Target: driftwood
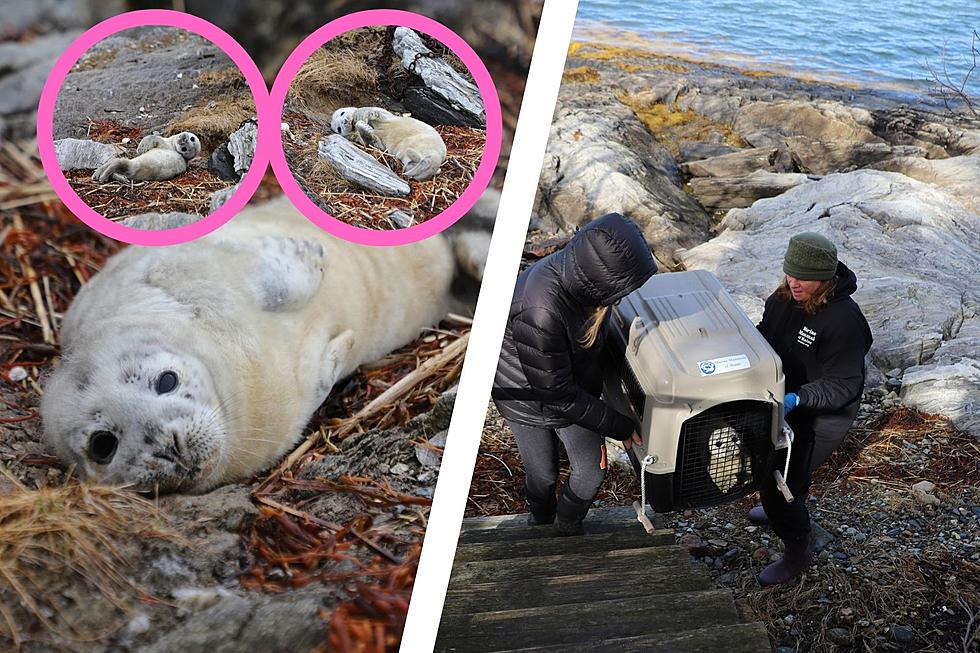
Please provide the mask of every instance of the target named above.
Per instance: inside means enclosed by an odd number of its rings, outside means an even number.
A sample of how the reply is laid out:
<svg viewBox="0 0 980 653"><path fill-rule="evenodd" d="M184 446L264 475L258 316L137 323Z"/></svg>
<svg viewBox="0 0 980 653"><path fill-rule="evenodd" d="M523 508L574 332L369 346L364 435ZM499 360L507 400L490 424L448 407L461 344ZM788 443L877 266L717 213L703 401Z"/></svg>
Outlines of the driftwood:
<svg viewBox="0 0 980 653"><path fill-rule="evenodd" d="M388 218L392 224L398 228L406 228L411 226L414 222L414 217L408 213L400 209L398 209L389 214Z"/></svg>
<svg viewBox="0 0 980 653"><path fill-rule="evenodd" d="M410 193L409 185L388 168L363 151L339 134L332 134L318 143L318 157L331 163L340 175L349 181L363 188L388 196L403 197Z"/></svg>
<svg viewBox="0 0 980 653"><path fill-rule="evenodd" d="M234 132L229 136L228 149L234 160L233 167L239 179L248 171L251 165L256 147L257 133L257 122L253 120L247 120Z"/></svg>
<svg viewBox="0 0 980 653"><path fill-rule="evenodd" d="M98 168L108 161L120 155L120 150L112 145L95 141L70 138L54 140L54 147L60 168L63 172L78 169L94 169Z"/></svg>
<svg viewBox="0 0 980 653"><path fill-rule="evenodd" d="M400 56L403 67L420 77L427 87L456 107L480 120L481 125L485 123L485 112L479 89L442 59L435 56L414 31L404 27L397 27L394 34L393 50Z"/></svg>

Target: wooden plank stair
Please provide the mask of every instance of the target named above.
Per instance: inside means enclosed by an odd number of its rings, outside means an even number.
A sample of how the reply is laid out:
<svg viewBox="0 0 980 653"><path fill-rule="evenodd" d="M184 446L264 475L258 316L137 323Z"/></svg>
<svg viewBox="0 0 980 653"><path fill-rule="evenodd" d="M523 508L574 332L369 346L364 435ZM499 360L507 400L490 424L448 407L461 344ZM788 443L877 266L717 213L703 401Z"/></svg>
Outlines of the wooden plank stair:
<svg viewBox="0 0 980 653"><path fill-rule="evenodd" d="M674 653L758 653L772 650L763 624L740 622L730 591L713 588L707 572L690 564L686 550L674 544L673 532L663 529L648 535L636 520L632 507L615 507L590 511L581 536L555 537L551 526L526 526L526 515L465 519L463 525L435 650L441 652L567 651L572 653L663 651Z"/></svg>

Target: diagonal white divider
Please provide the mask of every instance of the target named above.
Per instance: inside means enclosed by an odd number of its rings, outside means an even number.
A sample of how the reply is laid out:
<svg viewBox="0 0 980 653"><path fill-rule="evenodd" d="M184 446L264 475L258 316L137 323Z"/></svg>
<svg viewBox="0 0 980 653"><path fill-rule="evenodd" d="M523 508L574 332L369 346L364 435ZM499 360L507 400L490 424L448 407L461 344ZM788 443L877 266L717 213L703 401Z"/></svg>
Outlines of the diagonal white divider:
<svg viewBox="0 0 980 653"><path fill-rule="evenodd" d="M536 40L484 276L434 498L400 651L429 653L433 650L489 399L492 382L529 222L577 8L578 0L551 0L545 4Z"/></svg>

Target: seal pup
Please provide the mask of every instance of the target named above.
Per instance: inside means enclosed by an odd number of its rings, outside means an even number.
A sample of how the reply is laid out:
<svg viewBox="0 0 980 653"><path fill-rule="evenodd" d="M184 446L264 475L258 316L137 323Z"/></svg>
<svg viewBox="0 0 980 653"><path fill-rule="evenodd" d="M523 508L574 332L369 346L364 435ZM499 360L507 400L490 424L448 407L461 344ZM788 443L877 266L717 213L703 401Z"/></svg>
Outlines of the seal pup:
<svg viewBox="0 0 980 653"><path fill-rule="evenodd" d="M350 139L356 134L365 145L377 147L394 155L403 164L403 175L416 180L425 180L438 173L441 165L445 162L447 152L445 144L438 132L430 125L414 118L399 116L379 107L346 107L335 110L331 118L331 130Z"/></svg>
<svg viewBox="0 0 980 653"><path fill-rule="evenodd" d="M199 138L191 132L182 132L169 137L163 137L154 134L143 137L137 148L137 156L132 159L114 158L104 164L94 172L93 179L100 182L112 180L123 182L131 181L159 181L171 179L186 171L187 163L200 154L201 146Z"/></svg>
<svg viewBox="0 0 980 653"><path fill-rule="evenodd" d="M194 242L166 247L129 247L116 255L81 289L65 315L61 332L62 361L46 381L41 406L45 443L83 476L102 483L131 484L140 490L203 492L223 483L244 479L272 465L296 444L309 420L338 378L410 341L445 315L455 266L448 242L440 236L402 247L362 247L331 236L308 221L283 197L247 208L222 228Z"/></svg>

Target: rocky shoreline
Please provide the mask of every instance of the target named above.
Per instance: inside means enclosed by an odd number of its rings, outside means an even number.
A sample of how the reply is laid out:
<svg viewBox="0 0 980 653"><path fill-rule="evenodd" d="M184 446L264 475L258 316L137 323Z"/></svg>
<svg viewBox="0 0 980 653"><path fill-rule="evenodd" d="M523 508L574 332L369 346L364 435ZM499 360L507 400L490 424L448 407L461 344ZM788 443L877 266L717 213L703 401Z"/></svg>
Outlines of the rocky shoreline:
<svg viewBox="0 0 980 653"><path fill-rule="evenodd" d="M639 222L663 270L706 269L715 273L753 319L761 317L762 302L779 280L781 255L790 234L807 230L822 232L838 244L841 258L858 274L859 290L855 297L870 321L876 339L868 360L868 390L884 387L900 404L949 417L955 426L980 439L980 125L961 115L941 114L924 107L905 104L901 95L664 57L635 47L572 42L542 170L534 222L543 238L567 232L605 212L621 211Z"/></svg>

